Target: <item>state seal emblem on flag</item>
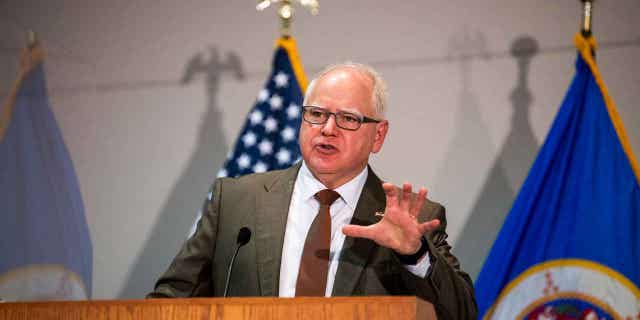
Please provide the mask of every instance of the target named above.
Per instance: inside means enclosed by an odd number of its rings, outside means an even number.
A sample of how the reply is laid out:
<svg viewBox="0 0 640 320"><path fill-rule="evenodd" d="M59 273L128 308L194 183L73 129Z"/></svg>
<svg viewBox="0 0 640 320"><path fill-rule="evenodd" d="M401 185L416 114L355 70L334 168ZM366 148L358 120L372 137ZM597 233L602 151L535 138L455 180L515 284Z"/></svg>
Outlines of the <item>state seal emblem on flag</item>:
<svg viewBox="0 0 640 320"><path fill-rule="evenodd" d="M601 264L590 261L578 259L558 259L535 265L528 269L508 284L492 309L487 312L487 319L499 319L512 318L515 314L517 319L578 319L582 320L601 319L636 319L640 314L636 307L640 297L640 291L634 284L621 274Z"/></svg>

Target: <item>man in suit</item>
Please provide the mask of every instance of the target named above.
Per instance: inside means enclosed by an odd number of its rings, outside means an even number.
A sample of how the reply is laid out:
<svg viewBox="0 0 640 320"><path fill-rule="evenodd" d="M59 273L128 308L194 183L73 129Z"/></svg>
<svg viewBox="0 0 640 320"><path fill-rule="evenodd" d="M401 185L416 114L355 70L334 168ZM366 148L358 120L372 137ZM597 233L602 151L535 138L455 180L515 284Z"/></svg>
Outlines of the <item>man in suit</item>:
<svg viewBox="0 0 640 320"><path fill-rule="evenodd" d="M426 188L413 193L411 185L406 183L400 188L380 180L368 165L369 155L380 151L390 125L385 117L385 83L372 68L361 64L345 63L327 68L312 81L305 96L299 140L303 161L288 169L235 178L219 178L213 186L212 199L207 205L194 235L188 239L148 297L221 296L224 290L226 271L234 250L239 229L246 226L253 231L254 237L238 254L231 283L230 296L276 296L287 297L305 295L343 296L354 295L415 295L433 303L440 319L475 319L477 310L471 280L461 269L456 258L451 254L445 231L446 221L443 206L426 199Z"/></svg>

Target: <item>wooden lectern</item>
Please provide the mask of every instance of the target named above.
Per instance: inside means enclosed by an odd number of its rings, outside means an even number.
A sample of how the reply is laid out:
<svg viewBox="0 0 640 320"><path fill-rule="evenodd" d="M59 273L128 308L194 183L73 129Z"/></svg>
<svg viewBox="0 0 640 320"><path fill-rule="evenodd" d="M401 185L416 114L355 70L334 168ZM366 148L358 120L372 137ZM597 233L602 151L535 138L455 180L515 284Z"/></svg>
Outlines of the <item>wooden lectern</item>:
<svg viewBox="0 0 640 320"><path fill-rule="evenodd" d="M89 319L104 320L111 319L126 320L130 319L157 320L182 319L186 320L255 319L313 320L318 319L364 319L368 320L385 319L401 320L406 319L437 319L432 304L415 297L384 297L285 298L200 298L178 299L120 300L43 302L28 302L0 303L0 319L6 320L41 319L71 320Z"/></svg>

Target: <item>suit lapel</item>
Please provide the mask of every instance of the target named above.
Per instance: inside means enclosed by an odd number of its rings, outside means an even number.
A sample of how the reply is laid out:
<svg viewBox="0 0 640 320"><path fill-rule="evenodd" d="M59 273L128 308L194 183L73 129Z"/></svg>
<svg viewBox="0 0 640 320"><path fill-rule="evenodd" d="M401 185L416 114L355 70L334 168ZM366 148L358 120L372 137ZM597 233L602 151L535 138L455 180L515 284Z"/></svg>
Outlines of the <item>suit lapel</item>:
<svg viewBox="0 0 640 320"><path fill-rule="evenodd" d="M258 195L256 199L256 240L258 273L261 291L262 296L278 296L279 277L286 222L295 180L300 167L302 163L298 163L259 187Z"/></svg>
<svg viewBox="0 0 640 320"><path fill-rule="evenodd" d="M332 292L332 296L345 296L352 295L370 256L374 251L377 246L373 241L367 239L346 237L342 250ZM375 217L375 212L384 210L386 201L385 195L381 185L381 181L369 167L367 180L364 185L362 193L358 201L351 224L362 225L366 226L376 223L379 219Z"/></svg>

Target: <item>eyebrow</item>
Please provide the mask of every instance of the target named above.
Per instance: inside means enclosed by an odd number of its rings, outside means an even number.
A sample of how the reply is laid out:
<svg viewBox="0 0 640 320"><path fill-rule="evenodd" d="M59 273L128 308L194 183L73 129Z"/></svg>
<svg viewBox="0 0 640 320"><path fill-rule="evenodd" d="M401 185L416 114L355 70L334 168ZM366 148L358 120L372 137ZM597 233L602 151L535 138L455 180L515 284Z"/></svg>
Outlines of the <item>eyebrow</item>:
<svg viewBox="0 0 640 320"><path fill-rule="evenodd" d="M362 112L356 110L348 109L339 109L335 112L345 112L358 115L365 116ZM318 105L309 104L312 106L320 108L327 110L329 110L330 109L324 106Z"/></svg>

